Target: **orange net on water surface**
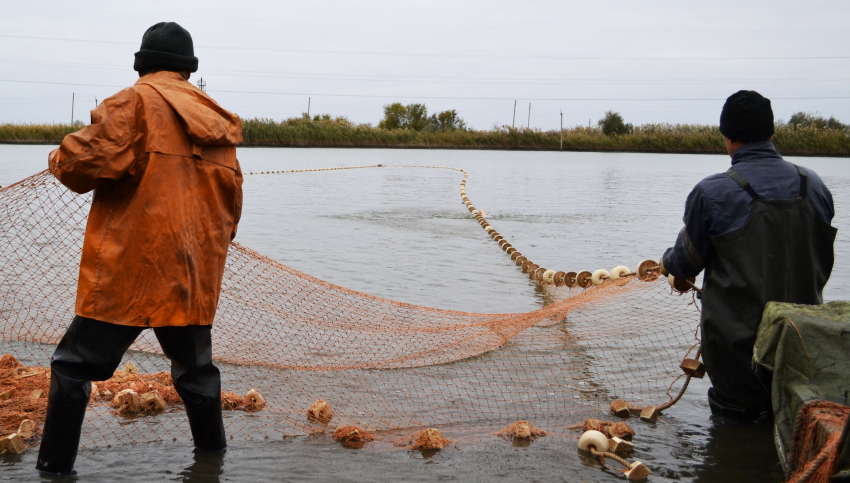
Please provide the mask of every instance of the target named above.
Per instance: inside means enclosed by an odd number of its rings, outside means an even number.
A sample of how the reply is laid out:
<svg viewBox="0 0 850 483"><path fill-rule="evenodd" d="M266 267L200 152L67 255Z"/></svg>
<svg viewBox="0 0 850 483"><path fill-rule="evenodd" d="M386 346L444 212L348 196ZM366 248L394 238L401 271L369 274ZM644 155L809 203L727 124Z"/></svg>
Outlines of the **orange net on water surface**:
<svg viewBox="0 0 850 483"><path fill-rule="evenodd" d="M603 410L616 398L637 405L661 405L675 394L681 359L697 342L694 331L700 314L694 294L673 292L666 281L628 276L586 289L545 284L553 302L534 312L510 314L486 314L435 309L387 300L343 288L295 270L234 242L230 247L213 332L213 356L222 373L222 386L233 408L242 407L244 396L254 387L264 402L254 411L225 411L225 426L230 437L252 439L277 438L352 424L369 431L430 427L466 422L530 420L542 428L563 427L563 419ZM71 193L45 171L0 191L0 353L9 353L30 368L48 366L50 355L72 319L80 257L91 196ZM92 397L84 428L83 446L102 446L125 442L189 439L188 426L177 402L168 402L164 413L127 419L117 415L110 399ZM145 331L126 355L144 376L170 370L152 331ZM32 414L19 405L6 407L0 399L0 421L38 416L44 399L32 402ZM333 418L324 424L308 418L307 409L318 400L327 401ZM0 393L18 381L10 368L8 378L0 369ZM119 391L121 376L111 382L96 383L101 390ZM159 378L157 392L165 392L169 381Z"/></svg>

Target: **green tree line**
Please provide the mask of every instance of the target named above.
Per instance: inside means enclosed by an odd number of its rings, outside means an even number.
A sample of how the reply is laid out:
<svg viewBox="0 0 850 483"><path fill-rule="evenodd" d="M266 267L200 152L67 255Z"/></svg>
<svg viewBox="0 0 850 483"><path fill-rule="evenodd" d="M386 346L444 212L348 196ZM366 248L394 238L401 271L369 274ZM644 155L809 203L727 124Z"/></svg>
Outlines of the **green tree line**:
<svg viewBox="0 0 850 483"><path fill-rule="evenodd" d="M717 125L656 124L630 125L616 112L606 113L594 127L579 126L566 129L546 131L505 126L484 130L475 130L468 127L453 109L429 116L423 105L388 104L384 109L384 116L378 126L354 123L343 117L333 117L327 114L290 118L283 121L256 118L243 120L244 146L297 147L370 147L535 150L560 150L563 135L563 149L571 151L601 151L724 154L725 150ZM816 113L797 113L787 122L778 122L773 142L781 153L789 155L850 156L850 129L833 118L826 119ZM58 144L65 135L81 128L82 124L68 125L0 124L0 142L17 143Z"/></svg>

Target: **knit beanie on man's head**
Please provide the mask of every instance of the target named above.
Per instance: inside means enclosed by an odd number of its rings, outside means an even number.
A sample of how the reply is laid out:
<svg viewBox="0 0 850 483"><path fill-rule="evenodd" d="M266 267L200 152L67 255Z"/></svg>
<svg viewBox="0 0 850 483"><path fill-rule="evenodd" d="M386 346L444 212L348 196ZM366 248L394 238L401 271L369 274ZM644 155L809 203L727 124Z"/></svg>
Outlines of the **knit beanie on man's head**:
<svg viewBox="0 0 850 483"><path fill-rule="evenodd" d="M769 140L774 135L774 118L770 100L754 91L741 90L727 98L721 114L719 131L726 137L734 141L749 143Z"/></svg>
<svg viewBox="0 0 850 483"><path fill-rule="evenodd" d="M165 70L179 72L196 72L198 68L198 59L194 55L193 43L190 33L175 22L160 22L149 28L144 34L140 49L135 55L134 71L145 72L160 70Z"/></svg>

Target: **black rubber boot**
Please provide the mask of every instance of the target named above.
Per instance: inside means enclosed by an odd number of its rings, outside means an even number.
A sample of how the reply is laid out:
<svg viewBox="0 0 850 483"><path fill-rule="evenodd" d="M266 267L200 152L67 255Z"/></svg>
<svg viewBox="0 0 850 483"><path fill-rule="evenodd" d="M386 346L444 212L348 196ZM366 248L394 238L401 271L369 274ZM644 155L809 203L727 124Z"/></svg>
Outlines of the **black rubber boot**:
<svg viewBox="0 0 850 483"><path fill-rule="evenodd" d="M225 453L227 448L225 432L223 424L222 411L220 397L218 403L207 403L195 405L185 404L186 412L193 438L195 447L199 450L216 453Z"/></svg>
<svg viewBox="0 0 850 483"><path fill-rule="evenodd" d="M713 387L708 389L708 399L709 405L712 415L721 417L737 421L745 421L758 422L768 420L773 416L772 412L769 407L761 407L747 410L727 401L719 396Z"/></svg>
<svg viewBox="0 0 850 483"><path fill-rule="evenodd" d="M207 451L222 453L226 451L226 439L222 416L220 370L212 363L211 326L189 326L155 328L154 331L166 356L172 360L172 378L177 391L183 401L196 448Z"/></svg>
<svg viewBox="0 0 850 483"><path fill-rule="evenodd" d="M91 388L91 382L74 380L63 375L52 372L51 381L44 431L39 451L36 467L39 471L56 474L72 474L80 440L82 426Z"/></svg>
<svg viewBox="0 0 850 483"><path fill-rule="evenodd" d="M39 471L57 474L72 474L80 440L82 426L91 391L91 380L101 381L110 378L120 362L123 355L141 331L141 328L119 326L77 316L73 320L56 349L51 360L51 379L46 418L36 467Z"/></svg>

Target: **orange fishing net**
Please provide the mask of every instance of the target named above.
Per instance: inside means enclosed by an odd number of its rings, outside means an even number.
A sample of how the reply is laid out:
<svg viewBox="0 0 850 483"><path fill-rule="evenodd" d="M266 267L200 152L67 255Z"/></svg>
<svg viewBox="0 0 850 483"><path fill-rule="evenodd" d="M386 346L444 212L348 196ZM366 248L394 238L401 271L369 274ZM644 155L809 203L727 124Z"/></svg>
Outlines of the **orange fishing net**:
<svg viewBox="0 0 850 483"><path fill-rule="evenodd" d="M798 414L787 458L788 468L790 475L787 481L805 481L809 483L828 483L831 476L835 474L837 461L840 456L838 450L843 428L850 414L850 407L840 404L827 401L817 400L804 405Z"/></svg>
<svg viewBox="0 0 850 483"><path fill-rule="evenodd" d="M552 303L530 313L492 314L440 310L387 300L343 288L294 270L234 242L230 248L213 334L213 353L221 372L227 404L239 409L250 402L242 399L254 387L265 401L258 411L225 411L226 430L232 438L264 439L314 432L318 423L307 418L307 409L318 400L326 400L334 413L329 428L355 424L367 431L431 427L461 422L529 420L550 431L562 427L564 418L608 409L609 402L620 398L638 406L663 404L675 393L681 358L697 342L698 304L693 294L673 292L665 281L628 276L586 289L546 284ZM75 196L44 171L0 191L0 353L10 353L28 367L44 366L73 316L79 261L91 196ZM173 400L161 414L128 420L113 414L114 408L104 397L94 399L87 414L82 443L86 446L189 438L188 425ZM144 376L170 370L152 331L145 331L126 356ZM146 382L167 398L169 380L158 375ZM100 391L115 389L114 382L98 383ZM0 400L0 418L11 417L4 409Z"/></svg>

